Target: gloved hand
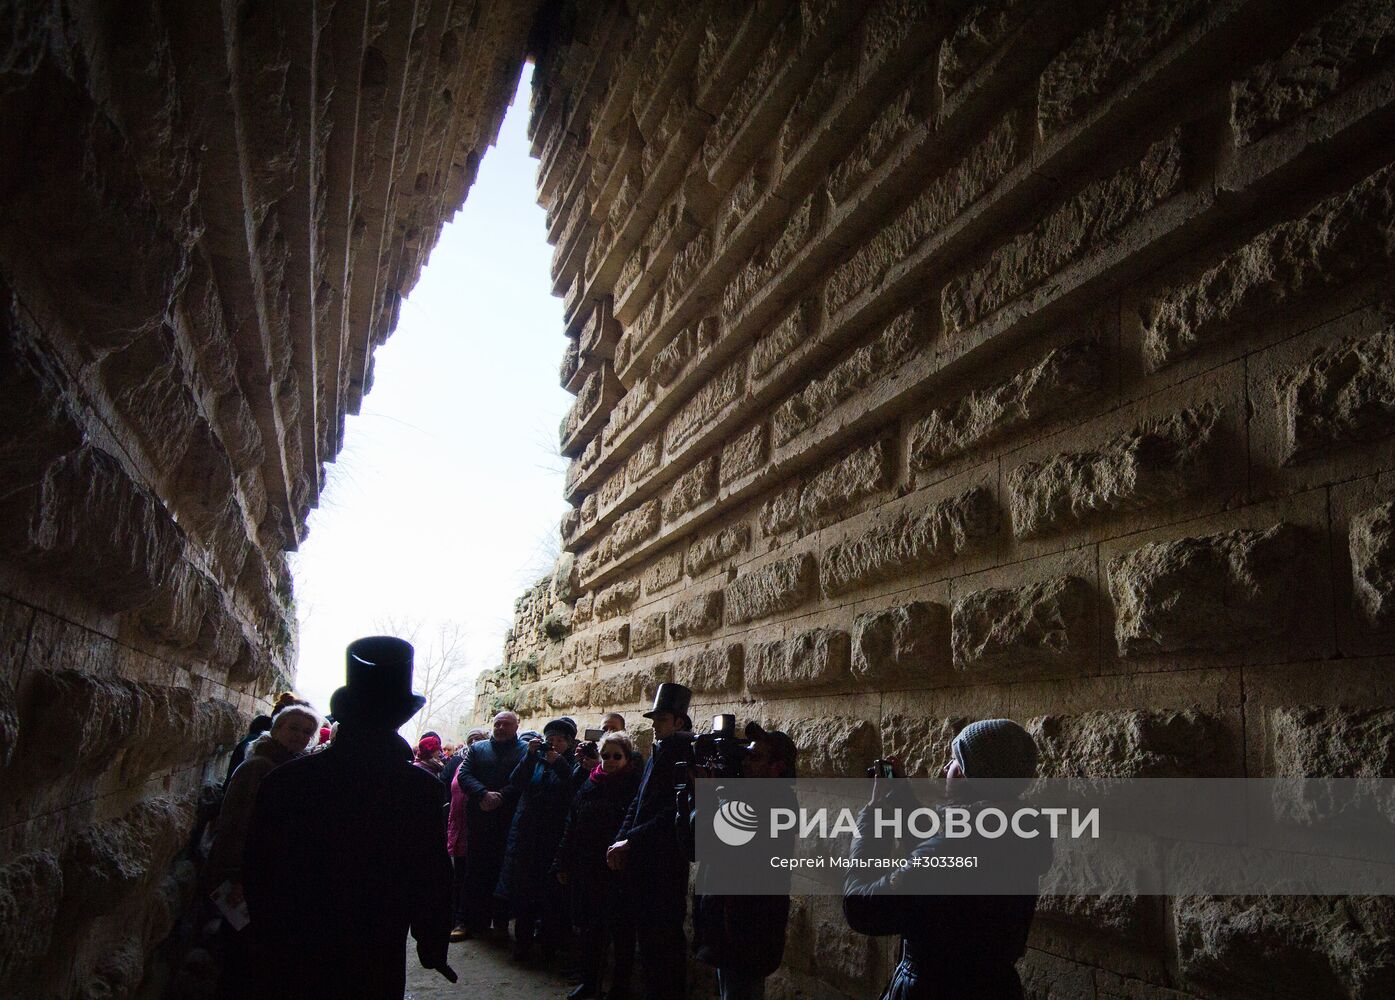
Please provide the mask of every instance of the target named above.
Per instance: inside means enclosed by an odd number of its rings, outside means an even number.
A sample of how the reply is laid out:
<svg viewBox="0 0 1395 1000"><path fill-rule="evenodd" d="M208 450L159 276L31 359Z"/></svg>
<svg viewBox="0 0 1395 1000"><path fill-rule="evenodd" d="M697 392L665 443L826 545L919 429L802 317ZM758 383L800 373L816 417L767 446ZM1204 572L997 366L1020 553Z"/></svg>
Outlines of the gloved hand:
<svg viewBox="0 0 1395 1000"><path fill-rule="evenodd" d="M451 983L457 983L458 975L449 964L445 945L428 949L419 942L417 946L418 957L421 965L425 968L434 970L438 972Z"/></svg>

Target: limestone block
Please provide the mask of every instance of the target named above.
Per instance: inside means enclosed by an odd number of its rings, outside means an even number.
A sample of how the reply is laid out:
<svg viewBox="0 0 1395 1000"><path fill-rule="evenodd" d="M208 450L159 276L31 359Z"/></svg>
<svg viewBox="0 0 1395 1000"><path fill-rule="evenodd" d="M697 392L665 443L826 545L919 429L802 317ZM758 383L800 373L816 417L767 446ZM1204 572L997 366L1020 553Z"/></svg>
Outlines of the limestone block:
<svg viewBox="0 0 1395 1000"><path fill-rule="evenodd" d="M954 668L961 671L1001 670L1017 672L1036 667L1053 668L1078 664L1089 657L1093 649L1094 597L1088 582L1076 576L1063 576L1015 587L981 589L955 601L951 616L951 628Z"/></svg>
<svg viewBox="0 0 1395 1000"><path fill-rule="evenodd" d="M122 612L146 603L157 595L183 550L182 534L161 503L129 478L115 458L94 447L84 447L50 463L35 486L11 493L0 502L0 512L7 527L0 534L0 544L15 556L63 580L102 611Z"/></svg>
<svg viewBox="0 0 1395 1000"><path fill-rule="evenodd" d="M1357 708L1346 706L1285 706L1269 710L1267 722L1272 753L1274 777L1336 777L1345 778L1368 777L1395 778L1395 708Z"/></svg>
<svg viewBox="0 0 1395 1000"><path fill-rule="evenodd" d="M1271 226L1200 273L1159 289L1140 306L1145 355L1150 369L1156 371L1221 338L1233 326L1251 316L1297 302L1321 289L1341 286L1388 264L1395 247L1388 234L1395 221L1395 167L1385 166L1346 191L1324 199L1304 215Z"/></svg>
<svg viewBox="0 0 1395 1000"><path fill-rule="evenodd" d="M1367 630L1379 633L1395 627L1395 502L1389 502L1365 509L1352 518L1348 538L1353 577L1353 600L1357 616Z"/></svg>
<svg viewBox="0 0 1395 1000"><path fill-rule="evenodd" d="M772 371L810 338L817 322L817 299L805 299L800 302L767 333L761 336L754 345L750 359L750 378L754 382L763 378Z"/></svg>
<svg viewBox="0 0 1395 1000"><path fill-rule="evenodd" d="M804 430L812 426L842 403L875 383L888 379L911 357L925 337L925 319L918 310L912 309L899 314L873 341L858 348L825 375L812 381L777 407L772 417L772 440L776 448L785 445Z"/></svg>
<svg viewBox="0 0 1395 1000"><path fill-rule="evenodd" d="M663 499L663 517L670 522L695 509L714 497L717 489L717 456L713 455L702 460L677 478Z"/></svg>
<svg viewBox="0 0 1395 1000"><path fill-rule="evenodd" d="M1236 777L1241 773L1236 744L1221 716L1194 708L1175 710L1096 711L1072 715L1046 715L1027 721L1026 727L1038 744L1040 776L1053 778L1139 778Z"/></svg>
<svg viewBox="0 0 1395 1000"><path fill-rule="evenodd" d="M719 471L720 485L726 486L757 471L763 467L768 457L768 444L767 425L762 421L742 432L727 442L720 451Z"/></svg>
<svg viewBox="0 0 1395 1000"><path fill-rule="evenodd" d="M940 777L944 764L951 758L950 747L954 737L972 720L959 716L941 718L919 714L889 713L883 716L881 724L881 742L884 755L899 757L908 777Z"/></svg>
<svg viewBox="0 0 1395 1000"><path fill-rule="evenodd" d="M938 407L910 427L908 446L912 471L924 471L972 449L1002 439L1022 427L1056 413L1098 389L1101 373L1098 345L1090 340L1054 349L1032 365L1005 380L971 392L950 405Z"/></svg>
<svg viewBox="0 0 1395 1000"><path fill-rule="evenodd" d="M0 281L0 401L0 472L4 494L39 484L50 462L82 445L82 435L73 413L73 402L66 389L69 380L59 363L38 345L35 333L27 328L13 302L13 294L7 284Z"/></svg>
<svg viewBox="0 0 1395 1000"><path fill-rule="evenodd" d="M1298 610L1297 601L1305 582L1295 570L1305 549L1301 531L1293 525L1279 524L1266 530L1240 529L1220 534L1147 544L1109 562L1109 585L1115 608L1115 638L1121 656L1146 656L1173 653L1219 653L1272 642L1284 635Z"/></svg>
<svg viewBox="0 0 1395 1000"><path fill-rule="evenodd" d="M595 523L598 514L600 501L598 494L589 494L583 500L580 509L581 520L583 524L588 525Z"/></svg>
<svg viewBox="0 0 1395 1000"><path fill-rule="evenodd" d="M720 627L722 622L723 594L721 590L713 590L674 604L669 613L669 636L676 641L698 636L708 635Z"/></svg>
<svg viewBox="0 0 1395 1000"><path fill-rule="evenodd" d="M566 343L562 360L559 366L559 384L564 388L568 387L581 368L581 360L579 346L577 341L568 339Z"/></svg>
<svg viewBox="0 0 1395 1000"><path fill-rule="evenodd" d="M1304 32L1280 55L1257 65L1231 86L1231 120L1240 146L1256 141L1299 115L1321 105L1381 64L1395 43L1395 18L1387 5L1377 0L1352 0L1337 7Z"/></svg>
<svg viewBox="0 0 1395 1000"><path fill-rule="evenodd" d="M204 574L182 560L173 567L166 584L151 601L135 613L136 621L144 633L152 639L183 649L190 649L198 643L206 621L223 612L216 584Z"/></svg>
<svg viewBox="0 0 1395 1000"><path fill-rule="evenodd" d="M185 751L195 755L205 753L209 754L230 750L246 732L246 720L232 704L222 699L213 699L199 704L197 726L199 740Z"/></svg>
<svg viewBox="0 0 1395 1000"><path fill-rule="evenodd" d="M1251 991L1257 995L1273 996L1277 986L1285 997L1349 997L1373 1000L1395 992L1395 963L1390 960L1395 941L1395 897L1322 897L1277 895L1261 897L1179 897L1172 903L1179 967L1183 979L1193 987Z"/></svg>
<svg viewBox="0 0 1395 1000"><path fill-rule="evenodd" d="M689 545L687 552L687 573L696 577L709 568L734 557L747 549L750 541L750 527L743 523L729 525L695 538Z"/></svg>
<svg viewBox="0 0 1395 1000"><path fill-rule="evenodd" d="M598 510L611 508L621 497L627 484L626 468L622 467L614 473L607 477L596 492Z"/></svg>
<svg viewBox="0 0 1395 1000"><path fill-rule="evenodd" d="M70 838L62 855L64 894L81 917L92 917L111 911L123 898L146 886L157 872L163 871L178 848L192 818L188 807L166 797L142 802L121 818L92 824Z"/></svg>
<svg viewBox="0 0 1395 1000"><path fill-rule="evenodd" d="M820 578L823 595L829 598L891 579L898 579L950 561L997 531L997 512L989 491L980 485L917 511L907 506L886 521L878 522L846 540L829 545L820 559Z"/></svg>
<svg viewBox="0 0 1395 1000"><path fill-rule="evenodd" d="M816 579L816 565L814 556L808 552L767 563L738 577L727 586L725 604L726 625L738 625L796 608L812 596Z"/></svg>
<svg viewBox="0 0 1395 1000"><path fill-rule="evenodd" d="M631 622L631 648L634 653L644 652L664 644L667 617L664 611L639 618Z"/></svg>
<svg viewBox="0 0 1395 1000"><path fill-rule="evenodd" d="M687 686L696 694L714 694L738 690L742 685L744 661L744 647L740 642L730 645L709 649L683 658L674 663L672 677L675 682Z"/></svg>
<svg viewBox="0 0 1395 1000"><path fill-rule="evenodd" d="M886 157L900 140L916 126L919 108L913 106L920 86L914 81L889 100L851 150L831 170L828 181L829 193L835 203L843 203Z"/></svg>
<svg viewBox="0 0 1395 1000"><path fill-rule="evenodd" d="M950 663L949 638L949 616L944 606L927 602L911 602L882 610L858 615L853 624L851 672L858 682L872 689L898 685L910 681L925 681L944 674Z"/></svg>
<svg viewBox="0 0 1395 1000"><path fill-rule="evenodd" d="M627 482L636 483L658 467L660 451L660 440L655 437L644 442L631 456L626 465L626 472Z"/></svg>
<svg viewBox="0 0 1395 1000"><path fill-rule="evenodd" d="M881 754L881 744L877 728L872 722L850 715L831 715L812 718L767 717L761 721L764 728L787 732L798 748L797 768L800 777L861 777L869 763Z"/></svg>
<svg viewBox="0 0 1395 1000"><path fill-rule="evenodd" d="M620 658L628 655L629 623L623 623L600 632L597 639L597 654L600 659L605 660Z"/></svg>
<svg viewBox="0 0 1395 1000"><path fill-rule="evenodd" d="M93 675L71 670L38 670L30 683L19 728L23 741L19 755L39 772L52 775L72 771L76 762L82 765L87 777L93 777L113 763L114 754L137 738L139 725L149 708L136 685L118 677Z"/></svg>
<svg viewBox="0 0 1395 1000"><path fill-rule="evenodd" d="M1129 223L1184 188L1181 132L1175 130L1149 147L1138 160L1108 176L1092 182L1044 216L1036 225L996 249L984 265L949 280L942 293L942 313L945 332L953 337L1113 237Z"/></svg>
<svg viewBox="0 0 1395 1000"><path fill-rule="evenodd" d="M650 377L658 386L666 388L677 379L693 356L695 335L690 327L675 337L671 342L655 355L650 367Z"/></svg>
<svg viewBox="0 0 1395 1000"><path fill-rule="evenodd" d="M843 512L861 500L886 490L895 483L897 453L893 442L883 439L854 451L812 476L802 489L799 502L799 516L807 522L828 515Z"/></svg>
<svg viewBox="0 0 1395 1000"><path fill-rule="evenodd" d="M797 480L775 494L762 505L759 516L760 527L763 535L768 536L776 535L793 527L799 522L799 505L803 487L803 483Z"/></svg>
<svg viewBox="0 0 1395 1000"><path fill-rule="evenodd" d="M171 330L163 327L145 333L123 348L108 355L100 364L100 378L111 398L160 467L167 468L176 464L189 446L196 426L202 419L185 377L182 361Z"/></svg>
<svg viewBox="0 0 1395 1000"><path fill-rule="evenodd" d="M151 903L146 915L142 938L144 944L143 953L165 941L179 919L192 903L197 889L197 870L192 862L186 860L177 863L160 882L151 896Z"/></svg>
<svg viewBox="0 0 1395 1000"><path fill-rule="evenodd" d="M1019 109L1010 109L1000 122L958 162L937 177L886 226L835 269L828 281L826 299L828 312L835 315L863 289L875 289L889 271L907 258L915 248L943 230L1008 172L1022 153L1023 115Z"/></svg>
<svg viewBox="0 0 1395 1000"><path fill-rule="evenodd" d="M561 552L555 562L552 577L552 590L558 600L564 602L572 602L578 595L578 578L575 553L567 552Z"/></svg>
<svg viewBox="0 0 1395 1000"><path fill-rule="evenodd" d="M14 752L20 736L18 708L16 693L10 681L4 677L0 677L0 771L9 766L13 758Z"/></svg>
<svg viewBox="0 0 1395 1000"><path fill-rule="evenodd" d="M572 624L575 629L592 621L594 609L594 595L588 593L578 598L573 607Z"/></svg>
<svg viewBox="0 0 1395 1000"><path fill-rule="evenodd" d="M548 706L558 709L568 708L588 704L591 686L590 681L584 678L573 678L551 684L547 689L545 699Z"/></svg>
<svg viewBox="0 0 1395 1000"><path fill-rule="evenodd" d="M664 432L664 446L666 453L673 455L727 407L743 396L746 386L746 358L743 354L705 381L701 386L670 420Z"/></svg>
<svg viewBox="0 0 1395 1000"><path fill-rule="evenodd" d="M1103 18L1068 44L1043 71L1038 90L1038 121L1042 134L1051 135L1084 114L1142 66L1209 6L1202 0L1126 0L1109 8Z"/></svg>
<svg viewBox="0 0 1395 1000"><path fill-rule="evenodd" d="M1040 461L1027 462L1012 469L1007 478L1015 533L1022 538L1043 535L1114 512L1143 509L1171 502L1205 486L1205 464L1220 416L1220 407L1205 404L1149 420L1091 450L1061 453Z"/></svg>
<svg viewBox="0 0 1395 1000"><path fill-rule="evenodd" d="M654 400L655 390L652 382L647 376L639 379L618 399L610 413L601 437L604 445L609 446L620 437L627 428L632 425L644 410Z"/></svg>
<svg viewBox="0 0 1395 1000"><path fill-rule="evenodd" d="M1096 970L1089 966L1063 959L1049 953L1029 948L1024 957L1017 963L1025 1000L1062 1000L1095 996L1094 982ZM1164 1000L1149 996L1146 1000Z"/></svg>
<svg viewBox="0 0 1395 1000"><path fill-rule="evenodd" d="M684 551L680 548L656 557L645 569L643 575L643 586L645 595L651 595L660 591L679 581L683 577L684 561Z"/></svg>
<svg viewBox="0 0 1395 1000"><path fill-rule="evenodd" d="M987 58L1022 24L1035 5L1027 0L988 0L969 6L950 34L941 42L938 69L939 84L946 95L958 89Z"/></svg>
<svg viewBox="0 0 1395 1000"><path fill-rule="evenodd" d="M618 557L634 548L657 533L660 525L660 502L653 498L619 517L612 528L610 534L612 557Z"/></svg>
<svg viewBox="0 0 1395 1000"><path fill-rule="evenodd" d="M58 858L48 851L35 851L21 856L0 868L0 987L12 985L42 960L49 950L64 890L63 873Z"/></svg>
<svg viewBox="0 0 1395 1000"><path fill-rule="evenodd" d="M595 596L593 607L593 613L596 620L605 620L616 617L629 611L639 597L640 591L640 581L631 579L617 583L598 592Z"/></svg>
<svg viewBox="0 0 1395 1000"><path fill-rule="evenodd" d="M1301 462L1340 446L1362 444L1384 439L1395 433L1395 329L1389 329L1368 338L1350 338L1316 351L1307 363L1283 375L1274 388L1283 417L1289 463Z"/></svg>
<svg viewBox="0 0 1395 1000"><path fill-rule="evenodd" d="M783 693L822 688L847 682L849 675L849 634L841 629L816 628L800 632L791 639L751 644L747 659L746 680L749 691L760 694Z"/></svg>
<svg viewBox="0 0 1395 1000"><path fill-rule="evenodd" d="M137 715L138 729L120 763L124 779L147 775L180 759L197 740L199 717L197 700L192 691L176 687L141 683L136 685L141 707Z"/></svg>

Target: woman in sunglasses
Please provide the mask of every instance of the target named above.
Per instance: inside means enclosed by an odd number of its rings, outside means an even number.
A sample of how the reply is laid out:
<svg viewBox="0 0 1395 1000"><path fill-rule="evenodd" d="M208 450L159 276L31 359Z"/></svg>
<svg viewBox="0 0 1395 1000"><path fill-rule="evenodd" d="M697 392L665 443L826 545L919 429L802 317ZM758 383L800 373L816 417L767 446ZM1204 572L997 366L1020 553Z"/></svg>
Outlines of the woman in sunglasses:
<svg viewBox="0 0 1395 1000"><path fill-rule="evenodd" d="M614 947L614 974L607 1000L627 997L634 963L635 933L633 917L619 901L616 874L606 866L606 849L612 844L636 792L642 775L642 764L627 733L620 731L606 732L598 744L599 761L572 801L565 830L553 868L559 882L569 890L572 918L579 930L583 951L583 980L569 995L574 1000L601 996L600 987L609 945Z"/></svg>

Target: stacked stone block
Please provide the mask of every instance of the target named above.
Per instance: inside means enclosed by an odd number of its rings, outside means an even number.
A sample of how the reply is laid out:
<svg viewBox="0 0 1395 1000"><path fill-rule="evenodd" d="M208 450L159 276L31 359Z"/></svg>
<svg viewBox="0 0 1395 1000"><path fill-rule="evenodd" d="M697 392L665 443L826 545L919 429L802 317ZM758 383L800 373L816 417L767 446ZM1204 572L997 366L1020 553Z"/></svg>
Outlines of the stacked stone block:
<svg viewBox="0 0 1395 1000"><path fill-rule="evenodd" d="M937 773L955 731L977 716L1011 715L1036 732L1050 774L1213 776L1392 772L1392 506L1395 501L1395 407L1392 392L1392 14L1389 3L1165 3L1142 0L934 3L789 2L562 6L563 32L538 60L532 125L542 203L557 219L554 283L569 312L563 382L588 401L580 370L617 397L586 433L569 435L563 544L575 557L577 593L615 611L590 625L576 618L565 677L590 684L574 711L638 710L659 680L680 679L696 689L695 718L720 711L787 725L804 751L804 773L857 775L878 752L903 753L916 773ZM1395 988L1395 936L1379 900L1059 898L1044 906L1023 971L1031 997L1376 996ZM891 956L842 931L836 906L799 906L778 995L874 996ZM629 650L606 639L629 624Z"/></svg>

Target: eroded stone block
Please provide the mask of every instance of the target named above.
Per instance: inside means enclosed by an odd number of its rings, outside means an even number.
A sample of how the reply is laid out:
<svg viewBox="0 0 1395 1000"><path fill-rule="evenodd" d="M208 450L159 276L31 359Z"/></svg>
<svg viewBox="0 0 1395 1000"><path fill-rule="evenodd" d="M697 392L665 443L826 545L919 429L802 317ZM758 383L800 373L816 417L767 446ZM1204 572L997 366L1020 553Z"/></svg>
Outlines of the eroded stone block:
<svg viewBox="0 0 1395 1000"><path fill-rule="evenodd" d="M989 491L980 485L938 502L921 512L906 507L885 523L877 523L845 541L831 544L820 559L820 578L823 595L830 598L863 587L913 574L950 561L997 531L997 513Z"/></svg>
<svg viewBox="0 0 1395 1000"><path fill-rule="evenodd" d="M598 678L592 684L590 695L591 704L602 706L622 706L651 701L657 686L671 679L671 664L661 663L652 666L633 668Z"/></svg>
<svg viewBox="0 0 1395 1000"><path fill-rule="evenodd" d="M1365 509L1353 518L1349 530L1349 548L1353 577L1353 604L1358 618L1365 628L1373 632L1380 632L1395 628L1395 501Z"/></svg>
<svg viewBox="0 0 1395 1000"><path fill-rule="evenodd" d="M797 769L800 777L860 777L870 762L880 755L881 745L878 730L871 721L848 715L830 715L814 718L766 717L761 724L765 729L783 731L789 735L798 749Z"/></svg>
<svg viewBox="0 0 1395 1000"><path fill-rule="evenodd" d="M1039 753L1039 775L1051 778L1142 778L1235 777L1240 775L1237 749L1223 718L1196 708L1174 710L1097 711L1071 715L1046 715L1028 721L1026 727L1036 740Z"/></svg>
<svg viewBox="0 0 1395 1000"><path fill-rule="evenodd" d="M892 442L884 439L863 448L858 449L811 477L800 493L799 512L801 519L811 521L826 515L843 512L859 501L889 488L895 482L897 453Z"/></svg>
<svg viewBox="0 0 1395 1000"><path fill-rule="evenodd" d="M947 669L949 662L949 621L946 609L941 605L924 602L911 602L879 611L861 614L854 621L852 633L852 675L860 682L875 688L916 680L927 680Z"/></svg>
<svg viewBox="0 0 1395 1000"><path fill-rule="evenodd" d="M724 486L753 473L763 467L768 456L768 436L766 432L766 424L762 421L733 438L724 445L720 454L720 483Z"/></svg>
<svg viewBox="0 0 1395 1000"><path fill-rule="evenodd" d="M973 719L958 716L943 718L926 715L895 712L883 715L881 729L882 750L885 755L899 757L908 777L938 778L951 755L950 748L954 737Z"/></svg>
<svg viewBox="0 0 1395 1000"><path fill-rule="evenodd" d="M626 656L629 651L628 647L629 637L629 623L625 623L603 630L597 637L597 656L603 660L617 659Z"/></svg>
<svg viewBox="0 0 1395 1000"><path fill-rule="evenodd" d="M849 656L849 637L847 632L838 629L818 628L801 632L791 639L753 644L748 655L746 678L748 688L754 693L767 694L822 688L848 680Z"/></svg>
<svg viewBox="0 0 1395 1000"><path fill-rule="evenodd" d="M636 653L652 649L663 644L665 635L666 623L666 615L662 612L641 617L631 622L631 650Z"/></svg>
<svg viewBox="0 0 1395 1000"><path fill-rule="evenodd" d="M1268 721L1275 777L1332 777L1347 778L1366 777L1395 778L1395 708L1357 708L1346 706L1286 706L1269 710Z"/></svg>
<svg viewBox="0 0 1395 1000"><path fill-rule="evenodd" d="M741 687L743 677L744 649L742 644L738 643L707 650L682 658L673 664L673 680L688 687L695 693L713 693L733 691Z"/></svg>
<svg viewBox="0 0 1395 1000"><path fill-rule="evenodd" d="M763 535L768 536L775 535L794 527L799 522L799 505L802 492L802 482L795 481L775 494L762 505L759 516L760 527Z"/></svg>
<svg viewBox="0 0 1395 1000"><path fill-rule="evenodd" d="M706 457L678 478L663 499L663 515L666 520L671 521L695 509L714 497L717 489L717 455Z"/></svg>
<svg viewBox="0 0 1395 1000"><path fill-rule="evenodd" d="M593 608L594 617L598 620L605 620L616 617L627 612L634 604L639 597L640 585L638 580L626 580L615 584L596 593Z"/></svg>
<svg viewBox="0 0 1395 1000"><path fill-rule="evenodd" d="M666 588L679 581L683 577L684 553L679 549L656 557L646 568L643 575L644 594L651 595Z"/></svg>
<svg viewBox="0 0 1395 1000"><path fill-rule="evenodd" d="M1053 350L1034 364L1002 382L969 393L955 403L935 409L910 427L908 446L912 471L924 471L974 448L997 441L1028 424L1051 415L1097 390L1101 375L1098 346L1088 341Z"/></svg>
<svg viewBox="0 0 1395 1000"><path fill-rule="evenodd" d="M1234 651L1255 644L1270 644L1287 633L1298 611L1297 598L1305 584L1299 571L1303 550L1302 531L1293 525L1280 524L1266 530L1240 529L1220 534L1147 544L1109 562L1109 588L1115 604L1115 636L1120 656L1133 656Z"/></svg>
<svg viewBox="0 0 1395 1000"><path fill-rule="evenodd" d="M1095 450L1061 453L1040 461L1028 462L1014 468L1007 477L1014 526L1018 537L1030 537L1055 531L1111 513L1142 509L1174 501L1204 486L1203 469L1220 415L1220 408L1207 404L1146 421L1138 427L1114 437Z"/></svg>
<svg viewBox="0 0 1395 1000"><path fill-rule="evenodd" d="M961 671L1000 670L1017 672L1033 668L1055 668L1080 664L1088 659L1093 649L1093 593L1087 581L1075 576L1063 576L1016 587L981 589L955 601L951 614L951 628L954 668Z"/></svg>
<svg viewBox="0 0 1395 1000"><path fill-rule="evenodd" d="M92 778L113 763L114 754L137 738L150 708L137 685L118 677L93 675L71 670L44 670L37 671L31 682L19 728L23 739L19 754L29 764L45 774L67 773L79 762Z"/></svg>
<svg viewBox="0 0 1395 1000"><path fill-rule="evenodd" d="M725 620L728 625L742 624L798 607L811 597L816 579L816 563L812 553L802 553L797 555L777 560L748 571L729 584L726 591Z"/></svg>
<svg viewBox="0 0 1395 1000"><path fill-rule="evenodd" d="M0 868L0 986L10 985L42 960L49 950L64 890L63 872L57 857L48 851L36 851L21 856Z"/></svg>
<svg viewBox="0 0 1395 1000"><path fill-rule="evenodd" d="M745 551L749 545L750 537L750 527L744 523L725 526L713 532L698 537L689 546L687 556L687 570L690 575L697 576L712 566L729 559Z"/></svg>
<svg viewBox="0 0 1395 1000"><path fill-rule="evenodd" d="M681 640L696 636L707 635L719 628L722 622L723 595L721 590L713 590L676 604L669 611L669 635L675 640Z"/></svg>
<svg viewBox="0 0 1395 1000"><path fill-rule="evenodd" d="M660 524L660 502L656 499L651 499L638 507L620 516L612 527L609 537L613 557L619 557L653 536L658 532Z"/></svg>
<svg viewBox="0 0 1395 1000"><path fill-rule="evenodd" d="M1307 363L1285 374L1275 386L1287 440L1289 463L1301 462L1342 446L1373 442L1395 434L1395 328L1363 339L1348 339L1317 351Z"/></svg>

